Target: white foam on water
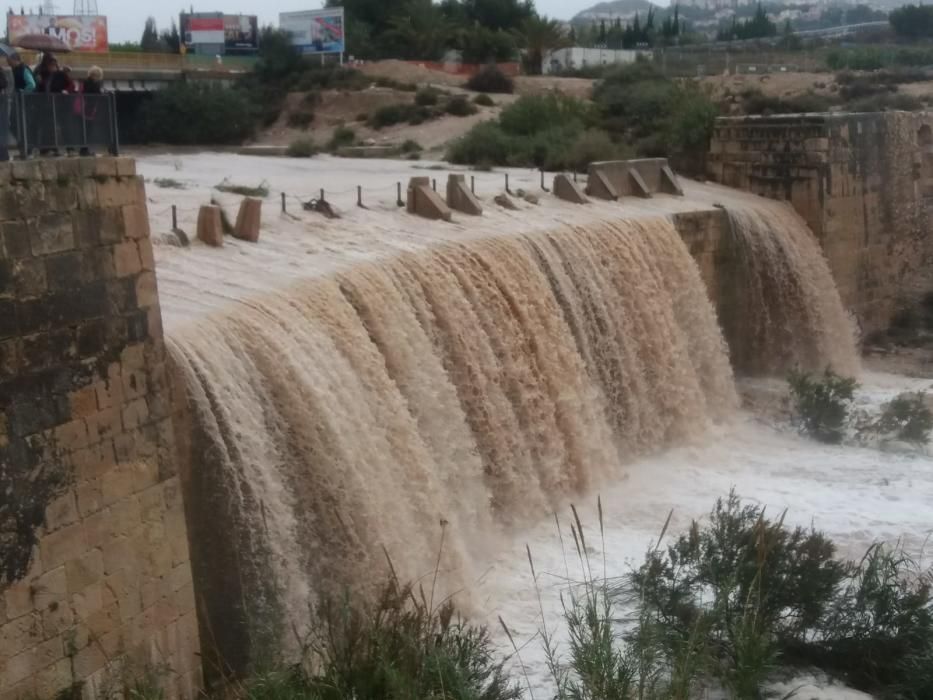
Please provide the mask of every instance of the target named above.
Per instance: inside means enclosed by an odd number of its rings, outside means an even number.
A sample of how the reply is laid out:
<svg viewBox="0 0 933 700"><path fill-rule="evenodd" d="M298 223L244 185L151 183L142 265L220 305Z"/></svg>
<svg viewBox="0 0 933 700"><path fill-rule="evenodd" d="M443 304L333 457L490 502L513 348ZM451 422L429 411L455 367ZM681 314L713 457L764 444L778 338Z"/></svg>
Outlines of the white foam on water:
<svg viewBox="0 0 933 700"><path fill-rule="evenodd" d="M872 449L822 445L785 429L776 428L744 413L734 423L718 427L694 445L676 448L627 466L625 478L601 491L606 545L600 542L595 493L575 502L588 538L589 552L596 575L602 575L604 550L606 573L610 578L624 576L642 563L648 549L655 546L669 512L673 511L667 539L686 531L693 519L704 521L716 500L734 488L743 501L762 505L776 518L786 509L786 523L820 529L836 541L839 557L859 559L874 542L901 543L908 553L929 565L933 550L925 547L933 531L933 458L925 454L891 454ZM563 525L564 542L562 547L553 517L544 517L537 525L500 544L501 552L489 560L473 595L477 616L498 630L501 615L520 646L533 686L543 691L551 687L538 634L541 614L524 546L531 547L550 631L560 626L561 594L582 577L570 533L569 502L559 515ZM862 405L875 409L901 391L918 391L931 382L879 373L868 373L858 397ZM784 691L807 683L820 691L813 696L804 688L797 697L853 699L868 697L819 677L788 682ZM506 654L511 648L501 633L498 640Z"/></svg>

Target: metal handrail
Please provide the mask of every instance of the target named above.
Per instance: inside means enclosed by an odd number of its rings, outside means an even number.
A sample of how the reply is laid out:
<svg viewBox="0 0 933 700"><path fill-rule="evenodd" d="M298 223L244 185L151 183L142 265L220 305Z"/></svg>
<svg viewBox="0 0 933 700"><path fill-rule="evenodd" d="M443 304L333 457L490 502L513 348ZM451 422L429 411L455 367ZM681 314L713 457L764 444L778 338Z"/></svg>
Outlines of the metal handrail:
<svg viewBox="0 0 933 700"><path fill-rule="evenodd" d="M254 65L257 59L253 56L221 56L221 63L217 63L215 56L187 54L128 52L88 53L74 52L61 60L73 68L88 68L96 65L105 70L167 70L172 71L203 70L207 69L218 72L236 72L248 69ZM32 52L23 52L24 58L28 65L33 65L39 61L39 55Z"/></svg>
<svg viewBox="0 0 933 700"><path fill-rule="evenodd" d="M36 152L70 150L89 151L94 148L106 148L111 155L119 155L119 139L115 95L111 93L96 95L36 93L16 93L13 108L17 143L21 158L26 159Z"/></svg>

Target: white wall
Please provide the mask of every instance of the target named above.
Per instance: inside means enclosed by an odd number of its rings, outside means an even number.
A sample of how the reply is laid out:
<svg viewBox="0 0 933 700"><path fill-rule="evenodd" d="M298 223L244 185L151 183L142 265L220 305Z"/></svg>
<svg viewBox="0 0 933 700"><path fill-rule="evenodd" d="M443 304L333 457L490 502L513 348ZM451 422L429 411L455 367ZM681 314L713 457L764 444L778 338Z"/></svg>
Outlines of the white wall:
<svg viewBox="0 0 933 700"><path fill-rule="evenodd" d="M581 68L587 66L609 65L630 63L634 62L640 53L651 53L634 50L615 50L575 47L557 50L546 55L543 62L542 70L545 74L559 71L569 68Z"/></svg>

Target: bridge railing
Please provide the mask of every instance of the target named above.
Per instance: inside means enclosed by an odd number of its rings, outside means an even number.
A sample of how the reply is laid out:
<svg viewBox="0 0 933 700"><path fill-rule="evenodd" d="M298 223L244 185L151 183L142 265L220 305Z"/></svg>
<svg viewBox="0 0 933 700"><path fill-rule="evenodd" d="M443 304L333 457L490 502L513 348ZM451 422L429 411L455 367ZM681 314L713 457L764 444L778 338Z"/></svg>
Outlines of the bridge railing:
<svg viewBox="0 0 933 700"><path fill-rule="evenodd" d="M13 101L13 111L12 122L20 156L25 159L37 152L88 151L105 148L111 154L118 155L119 145L115 96L111 93L98 95L31 93L17 93Z"/></svg>
<svg viewBox="0 0 933 700"><path fill-rule="evenodd" d="M255 63L257 58L253 56L222 56L219 63L215 56L185 54L128 52L86 53L74 52L61 60L74 69L86 69L94 65L106 70L140 70L165 71L208 70L219 72L233 72L249 70ZM24 60L30 65L35 65L40 59L38 54L24 52Z"/></svg>

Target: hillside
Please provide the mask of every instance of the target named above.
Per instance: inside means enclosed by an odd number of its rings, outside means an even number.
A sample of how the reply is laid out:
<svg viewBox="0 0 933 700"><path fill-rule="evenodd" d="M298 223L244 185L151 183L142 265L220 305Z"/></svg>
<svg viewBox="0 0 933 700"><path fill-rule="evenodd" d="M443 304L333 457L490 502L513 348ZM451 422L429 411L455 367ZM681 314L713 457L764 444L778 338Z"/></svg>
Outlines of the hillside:
<svg viewBox="0 0 933 700"><path fill-rule="evenodd" d="M614 0L607 2L601 2L577 14L571 21L576 22L588 22L601 19L606 19L618 17L625 19L638 13L645 14L652 7L657 8L661 6L646 0Z"/></svg>

